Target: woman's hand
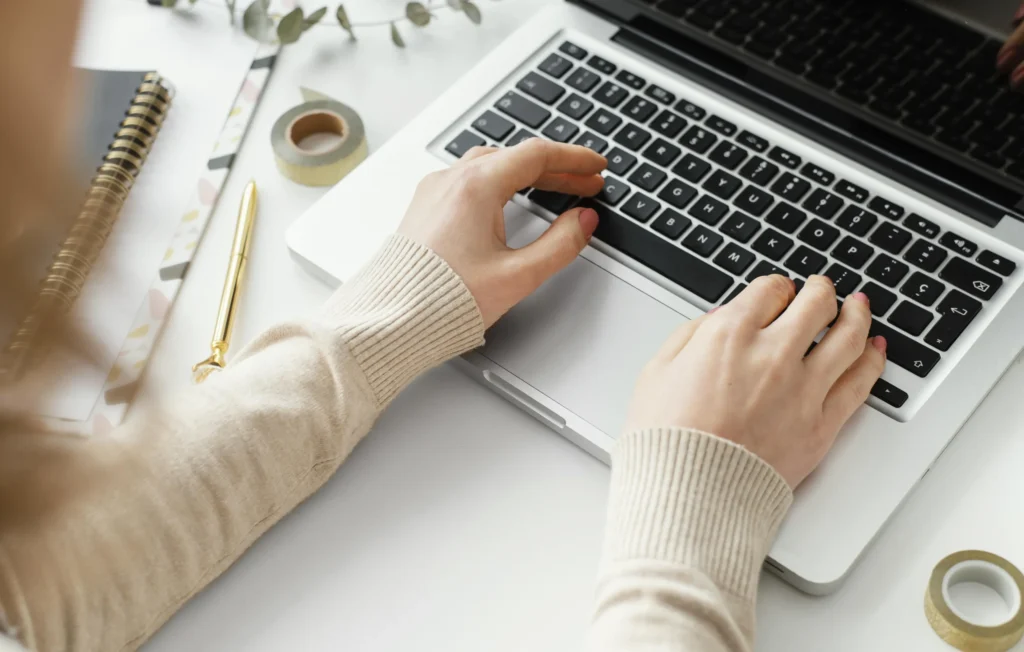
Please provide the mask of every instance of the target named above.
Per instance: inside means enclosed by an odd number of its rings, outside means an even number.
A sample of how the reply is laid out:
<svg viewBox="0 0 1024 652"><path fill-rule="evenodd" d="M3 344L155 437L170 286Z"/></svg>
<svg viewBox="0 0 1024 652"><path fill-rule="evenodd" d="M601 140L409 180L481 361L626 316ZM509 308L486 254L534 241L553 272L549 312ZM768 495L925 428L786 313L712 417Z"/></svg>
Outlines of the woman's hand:
<svg viewBox="0 0 1024 652"><path fill-rule="evenodd" d="M1024 2L1013 16L1012 23L1015 29L998 52L996 63L997 69L1001 72L1010 74L1010 84L1016 89L1021 87L1024 82L1024 36Z"/></svg>
<svg viewBox="0 0 1024 652"><path fill-rule="evenodd" d="M596 194L604 186L600 173L606 166L606 159L586 147L560 144L538 138L532 138L511 148L503 149L477 147L470 150L451 168L428 175L419 185L398 232L430 248L445 260L463 280L478 303L486 328L572 261L586 245L597 226L599 216L591 209L572 209L561 215L537 241L516 251L506 246L503 207L520 188L531 187L584 196Z"/></svg>
<svg viewBox="0 0 1024 652"><path fill-rule="evenodd" d="M780 276L760 277L727 305L678 328L643 371L635 389L626 431L670 426L696 429L733 441L764 459L794 488L821 462L841 427L866 398L885 366L885 340L880 337L867 341L871 318L867 297L861 292L847 298L837 322L810 354L805 354L815 338L837 315L835 288L826 276L812 276L795 299L793 281Z"/></svg>

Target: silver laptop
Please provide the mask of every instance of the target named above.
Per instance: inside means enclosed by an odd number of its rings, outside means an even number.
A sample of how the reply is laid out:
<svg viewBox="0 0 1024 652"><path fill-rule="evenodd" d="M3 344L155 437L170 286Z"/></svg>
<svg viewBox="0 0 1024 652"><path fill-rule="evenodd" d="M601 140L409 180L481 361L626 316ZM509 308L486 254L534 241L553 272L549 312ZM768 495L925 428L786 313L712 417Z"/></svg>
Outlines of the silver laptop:
<svg viewBox="0 0 1024 652"><path fill-rule="evenodd" d="M804 591L821 595L834 590L1024 346L1024 103L993 70L999 38L945 11L893 0L585 0L549 7L518 30L293 225L287 242L297 261L330 284L349 278L399 223L418 181L480 143L510 146L532 136L584 144L610 159L603 192L592 200L535 191L517 195L506 210L509 241L516 246L536 239L555 215L580 201L597 209L602 220L592 243L577 260L489 331L486 346L457 361L466 372L601 460L609 460L638 371L679 323L724 303L761 274L784 273L801 282L814 272L830 275L841 298L857 290L868 293L875 316L872 333L886 335L890 360L870 399L843 431L833 452L800 489L767 560L768 569Z"/></svg>

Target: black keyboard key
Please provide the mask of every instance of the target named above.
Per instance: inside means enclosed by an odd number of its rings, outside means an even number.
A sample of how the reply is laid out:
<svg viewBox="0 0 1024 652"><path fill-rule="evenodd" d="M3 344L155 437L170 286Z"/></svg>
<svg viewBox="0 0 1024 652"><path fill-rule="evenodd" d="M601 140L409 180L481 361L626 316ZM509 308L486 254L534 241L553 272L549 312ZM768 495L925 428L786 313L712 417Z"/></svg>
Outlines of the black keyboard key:
<svg viewBox="0 0 1024 652"><path fill-rule="evenodd" d="M672 169L673 172L688 181L695 183L699 182L707 173L710 169L710 164L698 158L691 154L686 154Z"/></svg>
<svg viewBox="0 0 1024 652"><path fill-rule="evenodd" d="M573 123L568 121L561 117L556 117L542 130L541 134L546 137L557 142L564 143L570 141L579 132L579 128Z"/></svg>
<svg viewBox="0 0 1024 652"><path fill-rule="evenodd" d="M760 157L754 156L741 167L739 171L739 175L761 186L766 186L778 174L779 170L778 166Z"/></svg>
<svg viewBox="0 0 1024 652"><path fill-rule="evenodd" d="M907 231L889 223L882 223L871 235L869 239L871 243L876 245L888 252L894 254L899 254L912 238L911 234Z"/></svg>
<svg viewBox="0 0 1024 652"><path fill-rule="evenodd" d="M793 241L789 238L770 228L762 232L752 245L754 250L769 258L774 261L780 261L793 246Z"/></svg>
<svg viewBox="0 0 1024 652"><path fill-rule="evenodd" d="M920 335L930 323L933 319L932 313L908 301L902 301L888 318L889 323L915 336Z"/></svg>
<svg viewBox="0 0 1024 652"><path fill-rule="evenodd" d="M835 192L847 198L857 202L863 202L867 201L869 194L867 190L844 179L840 179L834 188Z"/></svg>
<svg viewBox="0 0 1024 652"><path fill-rule="evenodd" d="M586 120L585 125L595 131L599 134L605 136L610 135L622 122L622 118L610 112L603 108L599 108Z"/></svg>
<svg viewBox="0 0 1024 652"><path fill-rule="evenodd" d="M646 121L657 111L658 107L652 102L637 95L632 97L621 109L624 114L628 117L642 123Z"/></svg>
<svg viewBox="0 0 1024 652"><path fill-rule="evenodd" d="M676 110L682 113L687 117L693 120L702 120L706 114L706 111L702 108L692 103L685 99L681 99L675 106Z"/></svg>
<svg viewBox="0 0 1024 652"><path fill-rule="evenodd" d="M900 219L905 212L904 208L890 201L884 199L875 195L867 205L874 211L894 220Z"/></svg>
<svg viewBox="0 0 1024 652"><path fill-rule="evenodd" d="M803 203L803 207L809 210L816 215L825 219L830 219L837 213L844 203L838 196L820 188L816 188Z"/></svg>
<svg viewBox="0 0 1024 652"><path fill-rule="evenodd" d="M878 379L872 388L871 395L896 408L902 407L908 399L908 394L904 391L882 379Z"/></svg>
<svg viewBox="0 0 1024 652"><path fill-rule="evenodd" d="M557 215L562 213L575 203L578 198L574 196L551 191L539 190L533 190L529 195L529 199L535 203Z"/></svg>
<svg viewBox="0 0 1024 652"><path fill-rule="evenodd" d="M495 105L499 111L533 128L537 128L547 120L551 115L549 111L516 93L509 90Z"/></svg>
<svg viewBox="0 0 1024 652"><path fill-rule="evenodd" d="M952 290L940 303L937 309L940 319L924 338L926 343L942 351L948 351L951 346L973 320L980 311L983 304L971 298L956 290Z"/></svg>
<svg viewBox="0 0 1024 652"><path fill-rule="evenodd" d="M1013 273L1016 267L1015 263L1003 257L988 250L983 250L978 254L977 261L979 264L992 270L1003 276L1007 276Z"/></svg>
<svg viewBox="0 0 1024 652"><path fill-rule="evenodd" d="M798 237L802 241L810 245L820 251L827 251L840 234L839 230L819 219L814 218L802 229Z"/></svg>
<svg viewBox="0 0 1024 652"><path fill-rule="evenodd" d="M594 55L587 61L587 65L604 74L611 74L615 72L616 66L610 62L609 62L598 56Z"/></svg>
<svg viewBox="0 0 1024 652"><path fill-rule="evenodd" d="M729 199L735 194L742 184L739 179L721 170L717 170L705 181L702 187L717 196L723 199Z"/></svg>
<svg viewBox="0 0 1024 652"><path fill-rule="evenodd" d="M819 273L825 266L827 262L826 257L816 252L805 246L801 245L794 252L785 262L785 266L796 274L806 277Z"/></svg>
<svg viewBox="0 0 1024 652"><path fill-rule="evenodd" d="M615 79L625 85L638 90L643 88L646 84L646 80L626 70L621 70L616 74Z"/></svg>
<svg viewBox="0 0 1024 652"><path fill-rule="evenodd" d="M858 240L847 235L835 248L832 253L833 257L855 268L859 268L865 264L871 257L874 253L873 248Z"/></svg>
<svg viewBox="0 0 1024 652"><path fill-rule="evenodd" d="M806 194L810 189L810 183L788 172L781 175L771 188L772 191L788 201L795 203L799 202Z"/></svg>
<svg viewBox="0 0 1024 652"><path fill-rule="evenodd" d="M717 137L700 127L701 126L694 125L681 137L680 142L687 147L699 154L703 154L717 141Z"/></svg>
<svg viewBox="0 0 1024 652"><path fill-rule="evenodd" d="M612 173L619 175L624 175L637 163L637 157L619 148L613 148L607 156L608 165L607 170Z"/></svg>
<svg viewBox="0 0 1024 652"><path fill-rule="evenodd" d="M759 221L738 211L732 214L721 227L721 231L739 242L746 243L760 228Z"/></svg>
<svg viewBox="0 0 1024 652"><path fill-rule="evenodd" d="M602 154L609 144L603 139L590 132L584 132L574 143L588 148L599 154Z"/></svg>
<svg viewBox="0 0 1024 652"><path fill-rule="evenodd" d="M468 131L463 131L445 146L445 150L457 157L460 158L472 147L485 145L486 141L478 135Z"/></svg>
<svg viewBox="0 0 1024 652"><path fill-rule="evenodd" d="M806 219L806 214L800 210L781 201L773 207L765 219L768 223L782 230L787 233L794 233Z"/></svg>
<svg viewBox="0 0 1024 652"><path fill-rule="evenodd" d="M673 138L678 135L687 124L686 120L677 114L665 109L658 114L649 126L655 131L669 138Z"/></svg>
<svg viewBox="0 0 1024 652"><path fill-rule="evenodd" d="M760 153L767 151L770 145L767 140L748 131L744 130L736 137L737 142L750 148Z"/></svg>
<svg viewBox="0 0 1024 652"><path fill-rule="evenodd" d="M734 243L730 243L715 257L714 262L731 273L736 275L740 275L746 271L755 260L755 255Z"/></svg>
<svg viewBox="0 0 1024 652"><path fill-rule="evenodd" d="M891 327L877 320L872 320L872 325L869 333L869 337L883 336L887 343L886 355L887 360L909 371L919 377L926 377L940 360L939 354Z"/></svg>
<svg viewBox="0 0 1024 652"><path fill-rule="evenodd" d="M582 119L595 105L590 101L574 93L565 99L558 105L557 110L562 113L576 120Z"/></svg>
<svg viewBox="0 0 1024 652"><path fill-rule="evenodd" d="M530 72L522 79L517 84L517 88L525 93L546 104L551 105L561 97L565 91L563 87L540 75L534 72Z"/></svg>
<svg viewBox="0 0 1024 652"><path fill-rule="evenodd" d="M578 67L566 80L566 83L573 88L584 93L589 93L600 80L600 76L592 71L582 67Z"/></svg>
<svg viewBox="0 0 1024 652"><path fill-rule="evenodd" d="M841 298L846 296L853 292L860 284L862 279L860 275L834 262L824 273L832 280L834 284L837 296Z"/></svg>
<svg viewBox="0 0 1024 652"><path fill-rule="evenodd" d="M674 145L663 139L659 138L652 143L644 150L643 155L657 164L661 166L668 167L681 153L681 149Z"/></svg>
<svg viewBox="0 0 1024 652"><path fill-rule="evenodd" d="M747 158L748 154L746 150L739 146L727 141L723 141L707 156L710 160L729 170L734 170Z"/></svg>
<svg viewBox="0 0 1024 652"><path fill-rule="evenodd" d="M669 243L643 227L601 204L584 200L585 204L595 209L599 215L599 222L594 237L640 262L671 281L687 289L706 301L716 303L734 283L731 276L673 244Z"/></svg>
<svg viewBox="0 0 1024 652"><path fill-rule="evenodd" d="M677 240L689 227L692 223L688 218L671 209L665 209L652 224L652 229L673 240Z"/></svg>
<svg viewBox="0 0 1024 652"><path fill-rule="evenodd" d="M895 303L897 299L896 295L888 290L873 282L869 282L859 290L869 297L869 303L872 314L876 316L883 316Z"/></svg>
<svg viewBox="0 0 1024 652"><path fill-rule="evenodd" d="M606 177L602 190L598 193L597 198L613 206L617 204L628 195L631 190L627 183L611 177Z"/></svg>
<svg viewBox="0 0 1024 652"><path fill-rule="evenodd" d="M566 41L559 46L559 50L578 60L582 60L587 55L587 51L568 41Z"/></svg>
<svg viewBox="0 0 1024 652"><path fill-rule="evenodd" d="M936 280L919 272L914 272L901 288L900 292L905 295L926 306L931 306L945 290L945 286Z"/></svg>
<svg viewBox="0 0 1024 652"><path fill-rule="evenodd" d="M774 202L774 197L752 185L747 185L734 200L734 206L739 209L746 211L758 217L762 215Z"/></svg>
<svg viewBox="0 0 1024 652"><path fill-rule="evenodd" d="M558 54L552 53L541 62L538 67L540 70L556 78L560 78L568 72L572 67L571 62Z"/></svg>
<svg viewBox="0 0 1024 652"><path fill-rule="evenodd" d="M802 175L819 183L825 186L831 185L835 179L835 175L831 172L812 163L806 163L800 171Z"/></svg>
<svg viewBox="0 0 1024 652"><path fill-rule="evenodd" d="M737 285L733 290L723 302L722 301L723 305L728 303L738 296L747 286L746 284L742 283Z"/></svg>
<svg viewBox="0 0 1024 652"><path fill-rule="evenodd" d="M634 193L622 206L622 212L640 222L647 222L661 207L658 202L641 193Z"/></svg>
<svg viewBox="0 0 1024 652"><path fill-rule="evenodd" d="M688 211L690 215L709 225L715 225L723 218L728 211L728 206L721 202L707 195L703 195L692 205Z"/></svg>
<svg viewBox="0 0 1024 652"><path fill-rule="evenodd" d="M776 274L788 277L789 273L780 267L774 265L767 261L760 261L751 271L746 278L747 282L751 282L762 276L774 275Z"/></svg>
<svg viewBox="0 0 1024 652"><path fill-rule="evenodd" d="M662 184L667 177L665 172L646 163L642 163L629 178L629 180L644 190L653 191Z"/></svg>
<svg viewBox="0 0 1024 652"><path fill-rule="evenodd" d="M593 95L594 99L612 108L618 107L626 98L629 94L627 90L621 86L612 82L605 82Z"/></svg>
<svg viewBox="0 0 1024 652"><path fill-rule="evenodd" d="M801 161L800 157L777 146L768 152L768 158L769 158L791 169L795 169L800 165Z"/></svg>
<svg viewBox="0 0 1024 652"><path fill-rule="evenodd" d="M531 138L538 137L534 134L526 129L519 129L506 143L506 147L512 147Z"/></svg>
<svg viewBox="0 0 1024 652"><path fill-rule="evenodd" d="M622 129L617 132L613 138L614 141L634 151L638 150L651 138L651 134L645 130L632 124L627 124Z"/></svg>
<svg viewBox="0 0 1024 652"><path fill-rule="evenodd" d="M955 255L939 273L939 277L967 293L986 300L991 299L1002 284L1001 278Z"/></svg>
<svg viewBox="0 0 1024 652"><path fill-rule="evenodd" d="M706 126L711 129L726 136L733 136L737 131L736 125L716 115L711 115L705 122Z"/></svg>
<svg viewBox="0 0 1024 652"><path fill-rule="evenodd" d="M977 245L969 240L952 232L945 232L938 242L944 246L968 258L973 257L977 250Z"/></svg>
<svg viewBox="0 0 1024 652"><path fill-rule="evenodd" d="M723 241L722 236L700 225L696 225L682 241L683 246L704 257L708 257L720 246Z"/></svg>
<svg viewBox="0 0 1024 652"><path fill-rule="evenodd" d="M862 236L866 235L877 221L877 217L872 213L856 206L848 205L836 220L836 224L855 235Z"/></svg>
<svg viewBox="0 0 1024 652"><path fill-rule="evenodd" d="M482 115L473 122L473 127L493 140L499 142L505 139L515 128L513 123L491 111L486 111Z"/></svg>
<svg viewBox="0 0 1024 652"><path fill-rule="evenodd" d="M660 87L652 84L643 92L648 96L663 104L670 105L675 101L675 96L671 93Z"/></svg>
<svg viewBox="0 0 1024 652"><path fill-rule="evenodd" d="M662 190L657 196L679 209L685 208L693 199L697 194L697 190L685 183L677 179L672 179Z"/></svg>
<svg viewBox="0 0 1024 652"><path fill-rule="evenodd" d="M944 260L947 256L947 251L925 240L918 239L913 243L904 256L905 260L929 272L934 272Z"/></svg>
<svg viewBox="0 0 1024 652"><path fill-rule="evenodd" d="M915 213L911 213L906 219L904 223L910 230L930 238L935 238L940 232L939 226Z"/></svg>
<svg viewBox="0 0 1024 652"><path fill-rule="evenodd" d="M866 275L879 281L888 287L895 288L906 275L910 271L908 266L884 254L880 254L866 269Z"/></svg>

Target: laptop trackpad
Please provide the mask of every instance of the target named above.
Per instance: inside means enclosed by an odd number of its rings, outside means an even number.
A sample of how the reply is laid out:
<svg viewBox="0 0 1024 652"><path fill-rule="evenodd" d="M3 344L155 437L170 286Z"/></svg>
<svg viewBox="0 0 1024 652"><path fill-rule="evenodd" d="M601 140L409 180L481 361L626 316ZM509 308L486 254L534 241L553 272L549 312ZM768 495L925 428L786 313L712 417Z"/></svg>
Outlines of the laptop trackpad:
<svg viewBox="0 0 1024 652"><path fill-rule="evenodd" d="M585 259L579 258L490 329L483 354L547 396L609 435L617 438L623 424L635 381L641 369L671 333L687 318ZM533 240L548 227L547 222L511 204L506 211L509 244L516 247Z"/></svg>

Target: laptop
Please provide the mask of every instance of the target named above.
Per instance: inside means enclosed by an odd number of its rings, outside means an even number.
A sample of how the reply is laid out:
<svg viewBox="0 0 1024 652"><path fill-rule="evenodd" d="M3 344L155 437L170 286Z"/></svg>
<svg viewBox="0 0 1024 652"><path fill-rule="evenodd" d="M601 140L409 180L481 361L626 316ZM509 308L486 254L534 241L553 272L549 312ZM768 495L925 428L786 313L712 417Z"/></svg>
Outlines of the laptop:
<svg viewBox="0 0 1024 652"><path fill-rule="evenodd" d="M814 273L832 277L840 299L858 290L869 295L874 316L871 333L888 339L888 364L871 397L849 422L826 461L801 487L771 549L766 568L808 594L833 592L1023 347L1024 331L1024 102L993 69L1002 36L941 6L886 0L579 0L547 7L501 44L290 227L287 242L297 262L332 285L352 276L398 224L421 177L452 164L473 145L508 146L536 137L585 145L609 158L602 194L584 199L535 190L520 193L505 208L508 238L513 247L535 240L554 216L579 202L597 209L601 222L592 242L578 259L488 331L486 346L457 360L459 368L605 462L621 429L637 373L676 326L728 301L759 275L781 272L801 282ZM1008 28L1013 6L997 16Z"/></svg>

